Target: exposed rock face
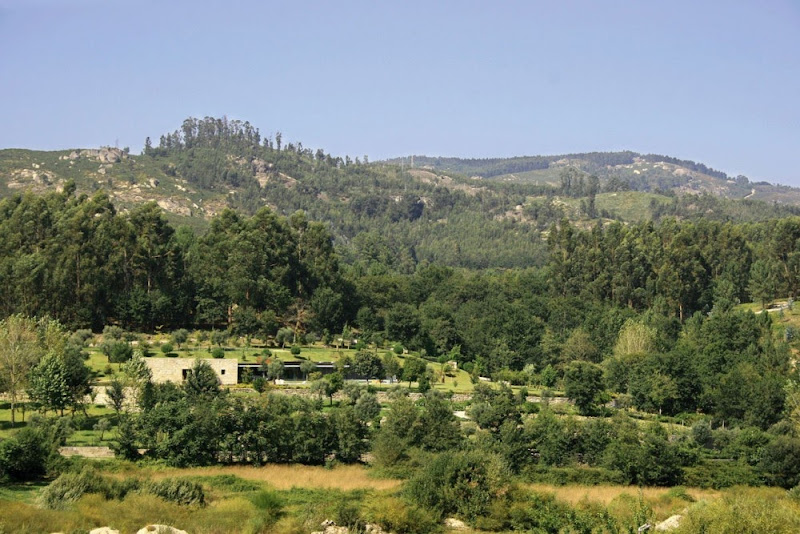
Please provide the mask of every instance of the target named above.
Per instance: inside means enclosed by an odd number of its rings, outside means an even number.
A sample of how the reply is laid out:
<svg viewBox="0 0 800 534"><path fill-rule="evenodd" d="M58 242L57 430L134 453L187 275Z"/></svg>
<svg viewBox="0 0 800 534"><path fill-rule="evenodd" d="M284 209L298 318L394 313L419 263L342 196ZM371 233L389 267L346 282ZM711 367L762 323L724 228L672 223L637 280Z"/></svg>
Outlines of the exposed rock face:
<svg viewBox="0 0 800 534"><path fill-rule="evenodd" d="M189 534L185 531L166 525L152 524L145 527L139 530L136 534Z"/></svg>
<svg viewBox="0 0 800 534"><path fill-rule="evenodd" d="M683 517L682 515L673 515L664 521L656 525L654 531L670 531L678 528Z"/></svg>
<svg viewBox="0 0 800 534"><path fill-rule="evenodd" d="M468 528L467 524L460 520L455 518L446 518L444 522L446 527L449 529L458 530L464 530Z"/></svg>
<svg viewBox="0 0 800 534"><path fill-rule="evenodd" d="M105 147L98 149L86 149L78 151L73 151L68 155L58 159L67 159L73 161L83 158L93 159L101 163L113 164L121 161L127 159L128 155L120 149L111 147Z"/></svg>
<svg viewBox="0 0 800 534"><path fill-rule="evenodd" d="M120 534L119 530L113 529L109 527L99 527L89 531L89 534Z"/></svg>

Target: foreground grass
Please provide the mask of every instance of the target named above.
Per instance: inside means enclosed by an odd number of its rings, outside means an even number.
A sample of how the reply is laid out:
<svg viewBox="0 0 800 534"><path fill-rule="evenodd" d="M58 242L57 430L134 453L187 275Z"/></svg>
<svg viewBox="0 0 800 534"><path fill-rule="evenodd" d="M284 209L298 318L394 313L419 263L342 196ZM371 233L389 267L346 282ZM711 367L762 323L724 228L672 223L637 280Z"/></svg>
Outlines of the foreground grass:
<svg viewBox="0 0 800 534"><path fill-rule="evenodd" d="M208 505L203 507L177 505L149 494L133 493L121 500L105 500L101 495L87 495L62 510L43 510L35 504L43 484L0 487L0 532L38 533L43 532L81 532L107 525L125 532L134 532L149 523L170 524L196 534L248 533L301 533L317 530L322 519L336 518L342 506L359 508L365 521L391 517L405 506L396 495L403 483L398 480L373 478L365 466L341 466L332 469L300 465L232 466L180 469L115 461L96 464L105 476L157 480L170 477L188 478L204 485ZM544 484L527 484L526 488L540 494L547 494L577 510L605 510L621 525L636 524L643 517L652 522L658 522L674 514L685 516L678 533L698 532L748 533L800 531L800 503L784 490L773 488L733 488L719 491L688 488L641 488L611 485L593 486L556 486ZM403 532L415 532L412 525Z"/></svg>
<svg viewBox="0 0 800 534"><path fill-rule="evenodd" d="M212 534L250 532L278 532L297 533L317 530L322 519L335 517L341 503L381 502L401 486L399 480L370 478L368 469L362 466L343 466L331 469L298 465L273 465L262 467L236 466L178 469L111 461L97 464L104 475L123 479L158 480L170 477L189 478L201 483L205 489L208 505L203 507L178 505L148 494L132 493L121 500L107 500L96 494L86 495L63 510L45 510L36 505L36 498L45 484L0 487L0 533L83 532L101 526L110 526L123 532L134 532L150 523L174 525L194 534ZM264 501L275 504L265 509Z"/></svg>

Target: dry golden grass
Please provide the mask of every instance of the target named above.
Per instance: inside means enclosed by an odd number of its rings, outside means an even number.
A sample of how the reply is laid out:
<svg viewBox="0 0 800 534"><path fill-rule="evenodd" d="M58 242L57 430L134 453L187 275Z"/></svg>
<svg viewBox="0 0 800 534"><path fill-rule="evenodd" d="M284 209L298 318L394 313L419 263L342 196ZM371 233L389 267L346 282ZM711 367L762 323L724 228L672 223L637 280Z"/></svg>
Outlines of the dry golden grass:
<svg viewBox="0 0 800 534"><path fill-rule="evenodd" d="M607 506L613 501L622 495L626 495L638 500L640 488L632 486L610 485L586 486L571 485L565 486L559 486L544 484L531 484L526 487L538 492L554 494L557 499L573 505L583 502L587 502ZM647 502L663 500L671 488L641 487L642 498ZM697 501L715 499L719 497L720 492L715 490L707 489L687 488L686 493Z"/></svg>
<svg viewBox="0 0 800 534"><path fill-rule="evenodd" d="M670 488L621 486L616 485L580 486L576 485L558 486L543 484L532 484L527 486L534 491L553 494L556 499L577 507L588 505L599 505L609 511L612 516L626 523L633 521L636 509L640 507L639 498L641 494L642 504L652 512L652 516L655 520L660 521L677 513L684 513L693 502L676 494ZM709 489L687 488L684 493L696 501L715 501L720 497L721 492Z"/></svg>
<svg viewBox="0 0 800 534"><path fill-rule="evenodd" d="M155 479L170 477L233 475L244 479L263 482L278 490L289 490L293 488L332 489L347 491L360 489L389 490L397 488L402 482L398 480L370 478L365 467L354 465L341 466L331 469L315 466L294 465L269 465L261 467L245 466L221 466L180 469L162 469L152 472L151 477Z"/></svg>

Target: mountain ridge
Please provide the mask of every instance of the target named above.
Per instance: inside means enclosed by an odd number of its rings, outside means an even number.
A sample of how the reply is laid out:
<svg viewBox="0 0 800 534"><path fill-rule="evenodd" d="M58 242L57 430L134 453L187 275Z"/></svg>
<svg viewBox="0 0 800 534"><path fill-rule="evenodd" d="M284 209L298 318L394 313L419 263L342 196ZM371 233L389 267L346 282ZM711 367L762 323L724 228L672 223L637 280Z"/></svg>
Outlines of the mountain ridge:
<svg viewBox="0 0 800 534"><path fill-rule="evenodd" d="M187 119L177 131L162 136L156 147L148 139L140 156L113 147L54 151L0 150L0 198L26 191L45 193L74 182L78 194L106 193L118 210L126 211L148 201L158 204L171 222L204 231L213 217L229 207L251 214L265 206L285 216L302 209L310 219L327 223L345 261L366 272L388 269L411 273L419 263L436 263L465 268L513 268L542 264L546 255L548 229L565 218L582 228L619 221L625 223L664 218L754 221L800 214L800 189L750 182L744 177L731 178L702 164L659 155L654 162L634 152L572 154L568 155L483 159L434 158L414 156L414 169L402 158L370 163L303 147L302 143L284 142L279 133L265 139L249 123L209 118Z"/></svg>

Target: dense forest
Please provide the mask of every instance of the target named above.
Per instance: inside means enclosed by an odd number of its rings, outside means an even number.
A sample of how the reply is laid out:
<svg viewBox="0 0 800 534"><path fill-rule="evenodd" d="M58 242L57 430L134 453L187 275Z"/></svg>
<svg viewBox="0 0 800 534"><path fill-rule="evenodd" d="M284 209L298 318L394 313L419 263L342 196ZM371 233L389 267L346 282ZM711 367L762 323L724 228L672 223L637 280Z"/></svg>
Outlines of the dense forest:
<svg viewBox="0 0 800 534"><path fill-rule="evenodd" d="M0 208L2 302L2 314L48 315L71 327L100 329L112 323L131 330L190 328L228 329L235 335L273 337L283 326L297 335L325 339L349 326L367 343L397 342L435 358L447 354L471 371L486 375L500 374L524 382L519 375L553 368L562 376L576 361L605 366L615 391L628 392L656 377L682 385L658 403L633 395L638 406L674 413L699 409L742 420L758 416L764 429L778 419L783 396L780 378L788 373L789 346L770 335L770 317L735 310L737 303L754 300L766 305L779 295L795 297L800 287L800 219L791 218L752 224L665 221L632 225L616 223L580 231L565 220L548 230L549 259L544 267L504 271L470 271L435 265L418 265L413 273L365 273L355 266L341 265L329 232L300 211L285 219L265 207L250 217L228 210L213 219L207 233L197 237L185 228L173 229L153 203L120 215L104 195L77 196L69 189L42 197L28 194L1 201ZM728 379L749 382L753 399L734 409L727 409L720 386ZM622 335L636 336L645 357L629 361L632 352L617 350ZM631 381L631 372L644 376ZM774 403L764 410L760 402Z"/></svg>

